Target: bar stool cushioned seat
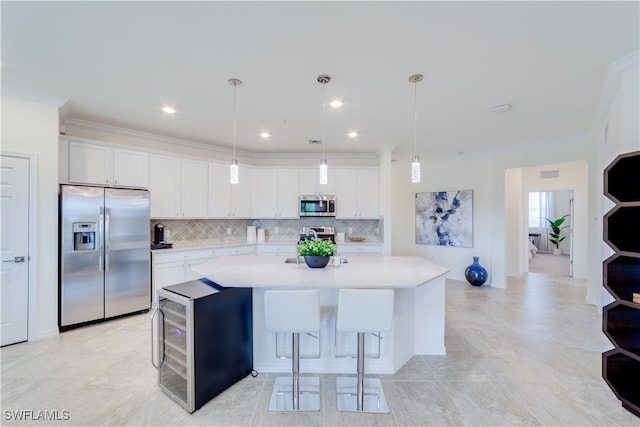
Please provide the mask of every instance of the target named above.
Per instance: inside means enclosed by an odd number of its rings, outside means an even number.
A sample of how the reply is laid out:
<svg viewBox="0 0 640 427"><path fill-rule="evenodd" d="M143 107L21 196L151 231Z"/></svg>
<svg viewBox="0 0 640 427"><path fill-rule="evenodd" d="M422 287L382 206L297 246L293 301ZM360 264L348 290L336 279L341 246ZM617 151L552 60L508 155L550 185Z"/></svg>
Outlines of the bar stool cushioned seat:
<svg viewBox="0 0 640 427"><path fill-rule="evenodd" d="M357 356L357 377L336 377L337 393L337 410L344 411L382 413L388 413L389 410L380 380L376 378L364 378L364 334L371 332L382 332L391 330L393 321L394 291L390 289L341 289L339 293L336 326L337 332L357 332L358 337Z"/></svg>
<svg viewBox="0 0 640 427"><path fill-rule="evenodd" d="M320 331L320 307L318 290L266 290L264 296L266 324L267 329L274 332L292 333L292 376L282 377L277 377L273 389L269 406L269 411L320 411L320 400L319 377L299 377L299 334Z"/></svg>

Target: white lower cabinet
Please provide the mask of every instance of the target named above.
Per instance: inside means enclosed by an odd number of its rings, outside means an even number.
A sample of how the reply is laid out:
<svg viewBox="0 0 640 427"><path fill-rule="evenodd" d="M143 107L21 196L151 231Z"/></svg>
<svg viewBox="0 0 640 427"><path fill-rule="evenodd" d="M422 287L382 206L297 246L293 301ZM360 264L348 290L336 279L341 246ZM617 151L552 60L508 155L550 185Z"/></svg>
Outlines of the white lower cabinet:
<svg viewBox="0 0 640 427"><path fill-rule="evenodd" d="M215 248L214 251L214 255L217 257L221 256L225 256L246 255L255 254L256 250L255 245L251 244L252 245L235 246Z"/></svg>
<svg viewBox="0 0 640 427"><path fill-rule="evenodd" d="M191 266L206 262L214 256L214 249L199 249L195 250L173 251L164 253L152 252L152 294L155 299L155 290L166 286L200 278L200 276L191 271Z"/></svg>
<svg viewBox="0 0 640 427"><path fill-rule="evenodd" d="M382 255L382 245L374 244L353 245L353 244L346 245L342 245L338 244L337 251L341 257L350 256L367 256Z"/></svg>
<svg viewBox="0 0 640 427"><path fill-rule="evenodd" d="M194 272L191 267L208 261L214 257L239 255L254 254L256 250L255 245L250 244L248 245L228 246L215 248L199 249L172 250L167 252L152 251L152 295L155 299L155 290L171 285L201 278L202 276Z"/></svg>
<svg viewBox="0 0 640 427"><path fill-rule="evenodd" d="M258 244L257 249L257 254L261 256L280 256L295 257L297 254L297 244Z"/></svg>

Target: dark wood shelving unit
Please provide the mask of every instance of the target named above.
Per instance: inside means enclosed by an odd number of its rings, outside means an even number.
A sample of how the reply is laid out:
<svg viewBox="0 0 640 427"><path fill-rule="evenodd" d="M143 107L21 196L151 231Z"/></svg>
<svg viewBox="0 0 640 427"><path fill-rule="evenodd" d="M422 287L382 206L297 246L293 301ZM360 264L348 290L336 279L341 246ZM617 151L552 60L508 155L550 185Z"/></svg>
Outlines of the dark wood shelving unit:
<svg viewBox="0 0 640 427"><path fill-rule="evenodd" d="M615 206L604 216L604 241L616 252L603 263L603 285L616 300L603 308L603 331L616 348L602 354L602 374L604 379L627 410L640 417L640 304L634 302L634 294L640 294L640 151L620 155L604 170L604 195L614 202Z"/></svg>

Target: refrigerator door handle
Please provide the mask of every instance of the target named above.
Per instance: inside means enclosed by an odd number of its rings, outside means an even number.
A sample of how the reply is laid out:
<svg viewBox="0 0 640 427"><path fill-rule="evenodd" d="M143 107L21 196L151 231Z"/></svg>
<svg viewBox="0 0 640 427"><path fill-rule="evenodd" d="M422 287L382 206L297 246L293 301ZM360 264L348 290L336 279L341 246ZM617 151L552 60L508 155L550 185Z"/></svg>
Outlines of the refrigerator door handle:
<svg viewBox="0 0 640 427"><path fill-rule="evenodd" d="M161 369L164 363L165 359L165 335L164 318L164 314L160 308L156 306L150 318L151 328L150 326L151 334L151 363L157 370ZM161 352L162 356L159 361L157 366L155 362L154 341L155 334L154 333L154 318L159 312L161 316L160 326L161 324L161 335L158 336L158 344L161 345Z"/></svg>
<svg viewBox="0 0 640 427"><path fill-rule="evenodd" d="M103 272L104 260L103 261L104 247L104 235L105 237L104 228L104 217L105 211L103 207L101 207L100 210L98 227L99 229L98 233L99 243L98 269L99 272Z"/></svg>
<svg viewBox="0 0 640 427"><path fill-rule="evenodd" d="M110 268L110 208L105 208L105 222L104 239L105 251L104 249L105 257L105 271L109 272Z"/></svg>

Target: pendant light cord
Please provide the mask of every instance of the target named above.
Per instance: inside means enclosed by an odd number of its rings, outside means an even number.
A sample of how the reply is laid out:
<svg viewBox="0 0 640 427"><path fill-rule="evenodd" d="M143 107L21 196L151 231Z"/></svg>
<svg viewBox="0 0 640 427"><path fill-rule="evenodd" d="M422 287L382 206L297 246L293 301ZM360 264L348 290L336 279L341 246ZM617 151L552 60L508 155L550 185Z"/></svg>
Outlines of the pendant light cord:
<svg viewBox="0 0 640 427"><path fill-rule="evenodd" d="M414 81L414 156L418 155L417 154L417 81Z"/></svg>
<svg viewBox="0 0 640 427"><path fill-rule="evenodd" d="M236 156L236 106L236 94L237 86L238 85L234 84L234 106L233 133L233 157L235 160Z"/></svg>
<svg viewBox="0 0 640 427"><path fill-rule="evenodd" d="M323 101L322 106L322 130L321 135L322 155L322 159L326 158L325 157L325 107L326 103L325 96L325 87L326 83L322 82L322 97Z"/></svg>

